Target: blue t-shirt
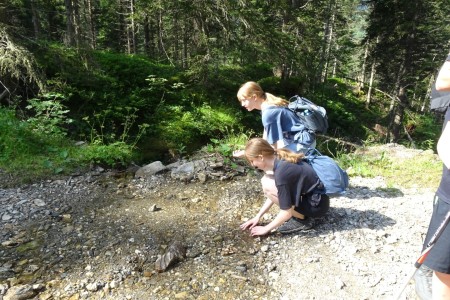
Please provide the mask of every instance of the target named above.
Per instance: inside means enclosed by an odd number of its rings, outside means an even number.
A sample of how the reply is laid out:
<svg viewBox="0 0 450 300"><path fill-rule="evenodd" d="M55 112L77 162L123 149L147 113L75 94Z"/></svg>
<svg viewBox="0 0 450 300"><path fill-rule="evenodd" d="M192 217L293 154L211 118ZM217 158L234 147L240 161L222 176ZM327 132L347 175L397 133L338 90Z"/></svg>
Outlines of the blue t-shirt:
<svg viewBox="0 0 450 300"><path fill-rule="evenodd" d="M262 123L264 128L265 134L264 138L271 144L274 144L281 140L283 141L283 147L286 147L294 151L298 151L301 148L308 148L315 140L315 134L306 129L304 125L300 121L292 111L285 107L275 106L269 106L262 110ZM295 144L299 146L297 148Z"/></svg>
<svg viewBox="0 0 450 300"><path fill-rule="evenodd" d="M450 171L444 164L443 169L442 176L440 184L437 191L437 196L438 194L439 198L446 202L450 204ZM450 120L450 109L447 109L444 122L443 129L444 131L445 126L450 126L449 124ZM446 149L446 151L450 151L450 149Z"/></svg>

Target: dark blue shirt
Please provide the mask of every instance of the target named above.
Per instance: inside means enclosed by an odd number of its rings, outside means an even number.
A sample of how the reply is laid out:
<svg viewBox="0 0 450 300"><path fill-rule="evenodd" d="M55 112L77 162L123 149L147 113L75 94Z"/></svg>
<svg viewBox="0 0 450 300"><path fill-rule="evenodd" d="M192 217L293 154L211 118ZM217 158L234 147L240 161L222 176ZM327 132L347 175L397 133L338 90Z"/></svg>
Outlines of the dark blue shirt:
<svg viewBox="0 0 450 300"><path fill-rule="evenodd" d="M275 162L274 175L275 181L278 191L278 196L280 209L285 210L289 209L293 206L298 206L301 200L301 196L311 192L320 185L320 180L312 167L304 161L297 164L290 163L283 160L276 160Z"/></svg>

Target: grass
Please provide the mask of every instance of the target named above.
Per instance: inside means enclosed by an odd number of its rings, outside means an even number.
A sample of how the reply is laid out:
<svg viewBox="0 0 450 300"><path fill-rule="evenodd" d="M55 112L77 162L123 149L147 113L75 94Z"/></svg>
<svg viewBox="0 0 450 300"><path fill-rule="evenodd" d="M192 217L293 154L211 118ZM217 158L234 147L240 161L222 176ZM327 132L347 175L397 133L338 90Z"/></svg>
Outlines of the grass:
<svg viewBox="0 0 450 300"><path fill-rule="evenodd" d="M87 144L80 146L76 146L74 142L63 135L53 134L43 134L35 131L34 129L28 122L17 119L13 111L8 109L0 108L0 169L1 169L16 178L16 184L21 184L34 182L59 175L66 175L78 170L88 169L92 163L99 165L110 166L116 167L122 165L126 165L133 159L133 147L122 142L117 142L107 145L99 143Z"/></svg>
<svg viewBox="0 0 450 300"><path fill-rule="evenodd" d="M131 146L122 142L118 142L107 145L100 143L86 144L82 146L75 146L74 142L64 136L59 135L43 134L35 131L28 122L17 119L11 109L0 108L0 168L20 179L22 183L36 182L38 180L59 175L69 174L73 171L87 169L93 163L99 165L110 167L126 166L133 158L134 152ZM339 154L334 157L345 170L352 176L372 177L381 176L387 181L387 188L401 187L406 188L437 188L442 173L442 164L438 157L430 150L414 150L402 146L394 147L387 145L374 145L351 153ZM225 157L225 161L233 165L232 154L233 150L243 149L246 143L251 137L255 136L255 132L235 132L230 130L224 139L212 139L201 151L211 153L217 153Z"/></svg>
<svg viewBox="0 0 450 300"><path fill-rule="evenodd" d="M209 153L217 152L223 156L227 157L231 157L234 150L243 150L248 140L252 138L255 134L251 131L247 133L239 133L235 134L233 130L226 135L225 139L211 139L209 143L200 150Z"/></svg>
<svg viewBox="0 0 450 300"><path fill-rule="evenodd" d="M363 150L348 154L340 155L338 158L340 165L347 170L349 176L359 176L372 178L378 176L385 178L388 188L396 187L399 188L424 188L437 189L441 177L442 169L442 163L436 154L431 151L414 150L403 147L398 147L394 152L394 148L384 145L374 145Z"/></svg>
<svg viewBox="0 0 450 300"><path fill-rule="evenodd" d="M351 153L339 154L334 158L342 168L346 169L350 177L357 176L372 178L379 176L384 178L387 183L387 189L398 188L424 188L437 189L441 177L442 167L442 163L436 154L429 150L412 149L402 146L393 147L390 145L380 144L376 144ZM202 150L210 153L215 152L228 157L232 157L232 150L243 149L251 135L242 134L231 134L226 139L218 140L214 139Z"/></svg>

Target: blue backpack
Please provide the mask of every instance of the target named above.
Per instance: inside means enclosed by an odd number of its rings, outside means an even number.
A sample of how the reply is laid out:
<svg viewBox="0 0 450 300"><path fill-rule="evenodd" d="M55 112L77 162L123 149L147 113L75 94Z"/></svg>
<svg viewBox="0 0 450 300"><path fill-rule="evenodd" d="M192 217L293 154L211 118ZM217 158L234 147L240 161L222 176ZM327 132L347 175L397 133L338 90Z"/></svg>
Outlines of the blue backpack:
<svg viewBox="0 0 450 300"><path fill-rule="evenodd" d="M331 196L336 196L345 192L348 187L349 183L349 178L347 173L330 157L322 154L316 149L310 149L305 156L304 160L312 167L318 176L320 180L324 186L324 189L319 191L324 194Z"/></svg>
<svg viewBox="0 0 450 300"><path fill-rule="evenodd" d="M328 127L328 122L326 110L322 107L315 104L311 101L303 97L297 95L290 98L288 108L295 113L305 127L313 132L317 133L326 134Z"/></svg>

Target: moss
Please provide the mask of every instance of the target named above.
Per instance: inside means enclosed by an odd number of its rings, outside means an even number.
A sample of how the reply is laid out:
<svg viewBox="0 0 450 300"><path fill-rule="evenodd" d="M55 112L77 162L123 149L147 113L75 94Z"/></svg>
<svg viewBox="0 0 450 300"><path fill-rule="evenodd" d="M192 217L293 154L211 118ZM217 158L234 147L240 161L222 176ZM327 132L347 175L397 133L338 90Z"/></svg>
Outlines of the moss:
<svg viewBox="0 0 450 300"><path fill-rule="evenodd" d="M42 243L37 240L32 240L32 241L22 244L21 245L17 247L17 252L21 253L36 250L41 244Z"/></svg>

